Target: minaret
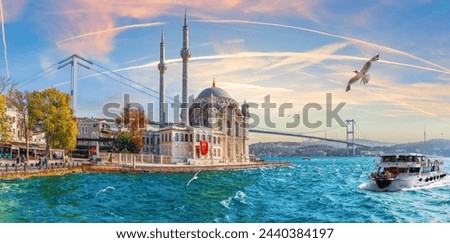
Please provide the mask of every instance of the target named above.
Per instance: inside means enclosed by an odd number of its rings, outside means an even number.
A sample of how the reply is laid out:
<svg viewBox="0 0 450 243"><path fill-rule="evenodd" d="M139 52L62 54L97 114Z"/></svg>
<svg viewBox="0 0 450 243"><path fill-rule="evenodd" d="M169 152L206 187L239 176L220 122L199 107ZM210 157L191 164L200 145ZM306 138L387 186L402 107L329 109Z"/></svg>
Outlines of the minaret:
<svg viewBox="0 0 450 243"><path fill-rule="evenodd" d="M244 99L244 103L241 107L241 111L244 117L243 118L243 158L243 162L248 162L249 160L249 135L248 137L249 129L249 120L250 116L249 109L249 105Z"/></svg>
<svg viewBox="0 0 450 243"><path fill-rule="evenodd" d="M160 62L158 65L158 69L160 72L160 89L159 94L160 92L160 97L159 101L160 101L159 107L160 111L159 117L160 127L164 127L166 123L166 119L165 121L166 116L165 97L165 86L164 82L165 78L165 71L167 70L167 66L165 62L165 48L164 37L164 33L162 30L161 34L160 53Z"/></svg>
<svg viewBox="0 0 450 243"><path fill-rule="evenodd" d="M188 92L188 73L187 71L189 58L191 55L189 48L188 31L187 19L186 14L186 10L185 13L184 19L183 34L183 47L180 52L180 54L182 58L183 65L182 76L182 95L181 116L180 114L181 122L186 126L188 126Z"/></svg>

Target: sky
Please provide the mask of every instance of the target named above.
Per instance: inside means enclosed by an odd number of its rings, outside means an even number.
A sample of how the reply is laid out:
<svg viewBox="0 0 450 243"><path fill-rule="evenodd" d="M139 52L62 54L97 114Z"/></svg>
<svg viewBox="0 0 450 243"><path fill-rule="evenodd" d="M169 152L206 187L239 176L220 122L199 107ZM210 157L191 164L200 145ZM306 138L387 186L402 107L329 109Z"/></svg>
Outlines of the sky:
<svg viewBox="0 0 450 243"><path fill-rule="evenodd" d="M111 103L123 104L125 95L130 96L130 101L142 104L145 108L153 106L151 118L158 119L158 105L159 73L157 69L161 31L165 33L167 71L166 76L166 96L173 97L181 93L181 66L182 29L184 13L187 12L190 36L189 93L195 97L215 79L217 87L224 88L239 104L245 101L255 105L250 112L260 119L256 127L340 139L345 139L346 131L334 118L326 124L332 112L327 112L326 96L331 93L331 108L341 120L352 119L356 121L356 137L394 143L422 141L426 130L426 139L450 139L450 1L405 0L355 1L342 1L226 0L220 1L126 0L2 0L2 51L0 55L0 76L9 77L16 82L18 89L32 91L55 87L64 92L70 93L71 66L57 69L59 62L75 53L95 64L89 69L78 66L78 105L76 111L78 117L104 117L103 108ZM381 58L371 66L369 73L371 78L368 84L355 83L349 92L345 91L348 80L354 75L353 70L360 70L364 63L378 53ZM268 141L302 141L300 139L251 134L251 142ZM273 107L268 114L262 107L269 95ZM287 129L287 124L294 121L296 114L300 114L300 125ZM314 129L306 124L319 122ZM107 69L116 72L100 74ZM286 108L282 113L280 107Z"/></svg>

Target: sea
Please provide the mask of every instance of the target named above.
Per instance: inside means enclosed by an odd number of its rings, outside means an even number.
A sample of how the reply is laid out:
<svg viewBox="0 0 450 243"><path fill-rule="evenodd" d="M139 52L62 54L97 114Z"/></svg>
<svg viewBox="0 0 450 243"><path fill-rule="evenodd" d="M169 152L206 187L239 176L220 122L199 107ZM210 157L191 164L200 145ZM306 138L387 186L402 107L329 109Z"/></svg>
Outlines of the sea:
<svg viewBox="0 0 450 243"><path fill-rule="evenodd" d="M376 169L377 157L313 157L309 160L288 157L264 158L269 161L292 161L292 166L280 168L269 168L238 171L229 171L199 172L196 179L191 180L195 173L164 174L74 174L56 177L46 177L0 181L0 222L8 223L23 222L34 222L51 223L55 222L124 223L168 223L172 222L183 223L284 223L382 223L386 222L431 223L450 223L450 176L423 188L403 190L394 192L381 192L376 190L373 183L368 179L368 174ZM450 173L450 158L445 158L445 170Z"/></svg>

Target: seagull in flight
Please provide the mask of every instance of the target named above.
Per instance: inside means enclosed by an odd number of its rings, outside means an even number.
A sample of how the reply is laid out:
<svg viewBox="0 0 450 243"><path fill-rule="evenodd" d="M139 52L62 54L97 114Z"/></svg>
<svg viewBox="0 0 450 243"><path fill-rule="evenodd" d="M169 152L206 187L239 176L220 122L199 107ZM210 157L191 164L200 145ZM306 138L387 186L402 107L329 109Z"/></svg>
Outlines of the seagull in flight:
<svg viewBox="0 0 450 243"><path fill-rule="evenodd" d="M194 180L198 179L198 176L197 175L201 172L199 171L197 172L196 173L191 179L190 179L186 185L186 187L189 186L190 183Z"/></svg>
<svg viewBox="0 0 450 243"><path fill-rule="evenodd" d="M347 92L351 89L351 85L359 80L364 84L368 83L370 79L370 75L368 73L369 68L370 70L371 64L371 63L376 61L379 60L379 54L377 54L377 55L373 57L368 61L365 64L360 71L356 71L358 70L352 71L357 74L349 80L347 86L346 90Z"/></svg>
<svg viewBox="0 0 450 243"><path fill-rule="evenodd" d="M106 188L102 189L99 191L97 193L95 197L99 196L97 195L100 194L101 192L105 192L109 189L110 189L114 190L115 188L111 186L107 186Z"/></svg>

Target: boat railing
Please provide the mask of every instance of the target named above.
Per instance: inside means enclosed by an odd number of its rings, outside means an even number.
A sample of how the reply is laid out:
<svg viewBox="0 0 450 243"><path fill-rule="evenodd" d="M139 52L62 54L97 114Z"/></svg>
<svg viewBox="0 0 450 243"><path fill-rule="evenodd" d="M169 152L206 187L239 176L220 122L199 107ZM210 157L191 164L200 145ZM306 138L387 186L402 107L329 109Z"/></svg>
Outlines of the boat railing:
<svg viewBox="0 0 450 243"><path fill-rule="evenodd" d="M444 163L443 161L435 160L434 161L418 162L381 162L376 165L379 167L399 167L403 168L412 167L417 167L436 166L443 165Z"/></svg>

